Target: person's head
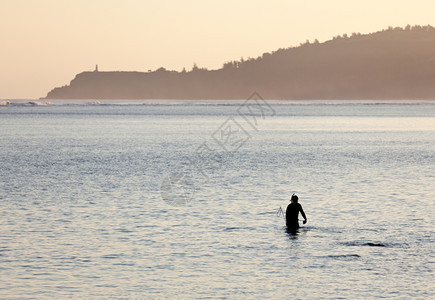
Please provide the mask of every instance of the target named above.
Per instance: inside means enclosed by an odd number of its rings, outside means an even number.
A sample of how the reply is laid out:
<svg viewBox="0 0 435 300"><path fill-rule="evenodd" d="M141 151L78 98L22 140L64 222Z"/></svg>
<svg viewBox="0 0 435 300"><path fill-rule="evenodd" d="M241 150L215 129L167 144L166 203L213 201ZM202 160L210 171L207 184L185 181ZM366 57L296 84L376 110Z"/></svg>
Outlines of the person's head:
<svg viewBox="0 0 435 300"><path fill-rule="evenodd" d="M293 194L291 198L291 203L298 203L298 196L294 194Z"/></svg>

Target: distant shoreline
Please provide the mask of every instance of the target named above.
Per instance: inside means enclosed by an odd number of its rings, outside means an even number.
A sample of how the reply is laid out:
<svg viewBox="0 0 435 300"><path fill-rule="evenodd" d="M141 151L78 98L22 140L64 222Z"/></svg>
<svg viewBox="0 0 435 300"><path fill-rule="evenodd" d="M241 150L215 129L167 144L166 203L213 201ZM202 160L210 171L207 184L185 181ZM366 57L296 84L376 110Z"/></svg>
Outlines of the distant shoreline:
<svg viewBox="0 0 435 300"><path fill-rule="evenodd" d="M174 99L168 99L164 100L160 99L156 99L108 100L101 100L89 99L85 100L81 99L51 99L47 100L43 99L9 99L7 100L0 100L0 106L26 106L69 105L239 105L247 101L246 99L240 100L196 100ZM368 104L407 104L412 105L431 104L435 104L435 99L431 100L328 100L319 99L315 100L279 100L273 99L269 100L265 99L268 104L277 105L323 105ZM248 100L252 102L256 100Z"/></svg>

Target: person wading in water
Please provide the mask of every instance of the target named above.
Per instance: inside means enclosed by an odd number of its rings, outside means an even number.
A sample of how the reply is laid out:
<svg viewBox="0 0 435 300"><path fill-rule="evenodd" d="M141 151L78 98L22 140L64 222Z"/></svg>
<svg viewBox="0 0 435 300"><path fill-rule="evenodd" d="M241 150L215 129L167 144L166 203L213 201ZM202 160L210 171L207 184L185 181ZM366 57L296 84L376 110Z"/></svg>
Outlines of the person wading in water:
<svg viewBox="0 0 435 300"><path fill-rule="evenodd" d="M302 206L298 202L298 196L294 194L293 194L291 198L291 203L287 206L286 213L286 224L288 229L298 229L299 227L298 217L299 211L304 219L303 224L306 224L307 220L307 218L303 210Z"/></svg>

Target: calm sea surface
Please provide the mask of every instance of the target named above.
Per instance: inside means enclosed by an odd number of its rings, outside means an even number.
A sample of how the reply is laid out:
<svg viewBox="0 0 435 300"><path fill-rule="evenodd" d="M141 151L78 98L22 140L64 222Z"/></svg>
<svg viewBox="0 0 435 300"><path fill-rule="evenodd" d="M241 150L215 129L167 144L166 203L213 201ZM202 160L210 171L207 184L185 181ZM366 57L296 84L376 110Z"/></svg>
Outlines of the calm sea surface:
<svg viewBox="0 0 435 300"><path fill-rule="evenodd" d="M275 104L261 113L255 111L250 115L239 105L96 105L0 106L0 298L157 298L223 298L318 299L336 298L358 299L375 298L434 299L435 240L435 104ZM294 234L286 233L282 216L277 216L278 207L285 208L292 193L297 193L309 221Z"/></svg>

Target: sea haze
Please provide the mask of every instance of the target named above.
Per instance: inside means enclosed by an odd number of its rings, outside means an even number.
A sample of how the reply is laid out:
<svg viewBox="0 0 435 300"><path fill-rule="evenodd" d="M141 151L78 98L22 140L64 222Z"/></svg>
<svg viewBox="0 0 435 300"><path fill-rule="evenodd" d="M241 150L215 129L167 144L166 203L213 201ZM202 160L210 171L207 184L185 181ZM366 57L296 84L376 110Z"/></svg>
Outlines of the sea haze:
<svg viewBox="0 0 435 300"><path fill-rule="evenodd" d="M124 105L81 105L77 103L38 106L26 101L17 101L0 107L0 296L6 298L255 298L286 299L291 297L308 299L365 298L434 298L435 182L435 104L431 102L419 103L362 103L272 102L263 118L246 119L241 116L240 102L166 102ZM286 233L282 216L277 216L278 207L285 208L292 193L297 193L309 221L297 233ZM164 181L181 175L188 180L168 187ZM228 127L242 135L228 145Z"/></svg>

